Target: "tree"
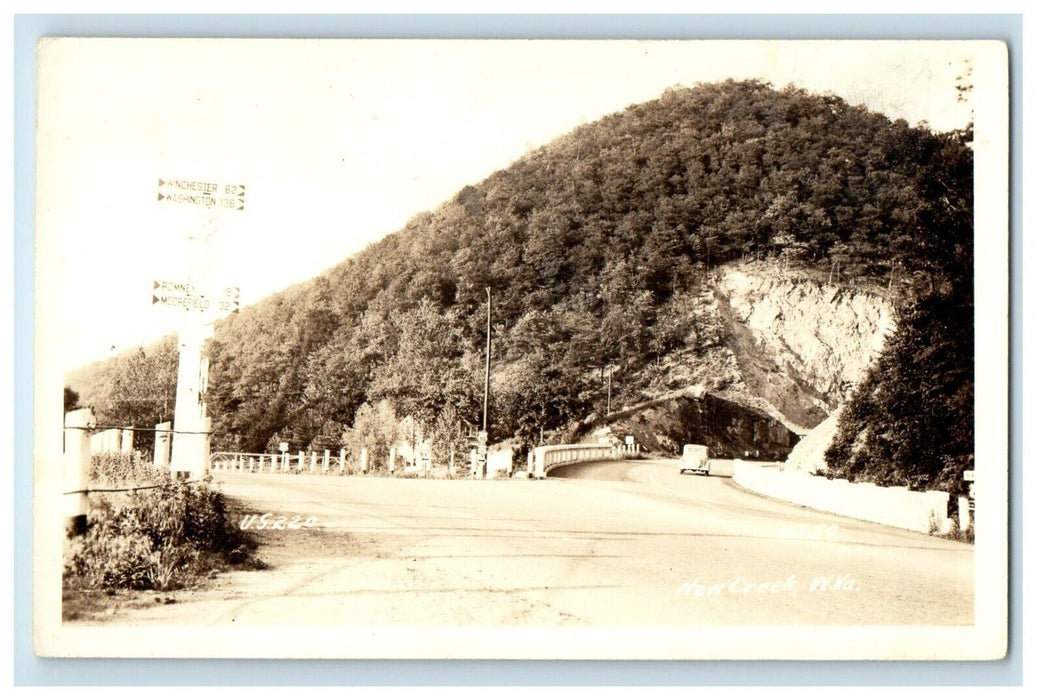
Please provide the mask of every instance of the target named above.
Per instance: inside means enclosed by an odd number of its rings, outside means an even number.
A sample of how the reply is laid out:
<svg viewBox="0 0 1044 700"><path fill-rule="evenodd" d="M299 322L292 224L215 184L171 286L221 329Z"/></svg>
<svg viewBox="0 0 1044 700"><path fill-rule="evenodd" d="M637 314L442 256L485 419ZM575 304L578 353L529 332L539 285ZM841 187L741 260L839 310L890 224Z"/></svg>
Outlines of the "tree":
<svg viewBox="0 0 1044 700"><path fill-rule="evenodd" d="M385 465L389 449L402 438L399 425L399 419L390 401L384 400L374 405L365 402L355 413L352 427L345 430L342 436L342 443L352 458L358 460L363 449L367 449L370 466L375 469L380 469Z"/></svg>
<svg viewBox="0 0 1044 700"><path fill-rule="evenodd" d="M859 385L840 416L837 433L825 456L830 471L837 476L859 481L867 480L884 485L900 485L915 488L962 489L961 471L972 468L974 456L974 358L973 305L969 296L934 294L922 300L899 323L871 373Z"/></svg>
<svg viewBox="0 0 1044 700"><path fill-rule="evenodd" d="M79 408L79 401L80 397L78 392L74 391L70 386L64 386L64 412L67 413L76 409Z"/></svg>
<svg viewBox="0 0 1044 700"><path fill-rule="evenodd" d="M424 299L416 308L393 314L391 321L395 326L399 340L395 353L384 362L375 367L369 387L368 398L370 402L389 401L399 415L412 416L426 428L431 426L447 404L464 415L472 415L478 406L480 376L476 354L468 350L460 329L437 312L431 301Z"/></svg>

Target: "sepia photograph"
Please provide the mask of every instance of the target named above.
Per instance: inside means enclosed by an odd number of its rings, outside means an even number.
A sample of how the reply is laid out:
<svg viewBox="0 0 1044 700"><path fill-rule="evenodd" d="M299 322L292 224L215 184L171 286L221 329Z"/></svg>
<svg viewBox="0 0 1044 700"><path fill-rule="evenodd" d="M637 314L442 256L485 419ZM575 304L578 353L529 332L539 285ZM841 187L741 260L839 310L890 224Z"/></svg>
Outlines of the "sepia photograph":
<svg viewBox="0 0 1044 700"><path fill-rule="evenodd" d="M37 655L87 657L486 659L1000 659L1008 652L1008 53L1003 42L949 41L104 39L55 37L37 43L35 252L33 630Z"/></svg>

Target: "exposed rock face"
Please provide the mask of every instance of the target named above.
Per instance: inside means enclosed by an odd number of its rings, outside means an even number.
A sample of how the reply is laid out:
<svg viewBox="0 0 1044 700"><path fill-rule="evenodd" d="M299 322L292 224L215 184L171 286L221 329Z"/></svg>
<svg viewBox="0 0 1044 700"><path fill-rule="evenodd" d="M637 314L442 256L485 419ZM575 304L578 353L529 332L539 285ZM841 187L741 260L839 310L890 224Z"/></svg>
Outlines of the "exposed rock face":
<svg viewBox="0 0 1044 700"><path fill-rule="evenodd" d="M894 314L888 299L868 291L853 291L812 279L817 272L784 275L775 264L723 265L692 300L693 332L687 348L645 368L647 383L639 402L609 417L610 436L633 435L645 450L679 454L683 443L707 444L715 457L753 457L783 461L793 448L799 453L790 467L813 471L823 466L822 454L836 430L836 412L850 390L860 382L894 328ZM816 428L832 413L835 418L822 428ZM811 440L798 444L799 436L808 434ZM593 415L587 425L600 421Z"/></svg>
<svg viewBox="0 0 1044 700"><path fill-rule="evenodd" d="M779 421L763 411L722 398L710 392L702 393L692 392L650 402L615 414L612 418L612 430L601 435L621 444L625 435L632 435L643 450L680 454L683 444L701 444L710 447L711 458L754 458L776 461L783 460L800 438Z"/></svg>
<svg viewBox="0 0 1044 700"><path fill-rule="evenodd" d="M831 442L837 430L837 423L841 412L839 408L801 439L793 449L787 458L785 468L792 471L801 471L810 473L825 472L827 468L824 454Z"/></svg>
<svg viewBox="0 0 1044 700"><path fill-rule="evenodd" d="M843 401L848 391L860 381L894 328L893 310L887 300L872 293L849 291L817 281L787 279L765 266L723 267L716 289L727 335L726 342L735 355L744 386L732 388L764 399L782 414L783 418L801 428L809 429L818 424Z"/></svg>

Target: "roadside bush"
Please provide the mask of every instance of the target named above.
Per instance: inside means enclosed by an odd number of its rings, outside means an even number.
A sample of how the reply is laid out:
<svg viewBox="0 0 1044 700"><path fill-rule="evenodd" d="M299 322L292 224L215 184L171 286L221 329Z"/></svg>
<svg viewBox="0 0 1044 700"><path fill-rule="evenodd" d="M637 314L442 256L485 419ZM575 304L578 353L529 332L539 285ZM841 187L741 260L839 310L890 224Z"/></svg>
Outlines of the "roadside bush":
<svg viewBox="0 0 1044 700"><path fill-rule="evenodd" d="M157 469L152 462L141 458L140 453L109 453L93 455L91 459L91 466L89 474L89 483L95 486L117 488L153 483L164 475L167 471Z"/></svg>
<svg viewBox="0 0 1044 700"><path fill-rule="evenodd" d="M124 588L165 590L183 585L193 577L210 566L221 562L236 563L245 558L246 538L229 518L223 497L206 483L189 483L162 475L156 488L106 496L95 500L88 514L89 527L86 535L73 543L66 561L66 573L76 577L86 588Z"/></svg>

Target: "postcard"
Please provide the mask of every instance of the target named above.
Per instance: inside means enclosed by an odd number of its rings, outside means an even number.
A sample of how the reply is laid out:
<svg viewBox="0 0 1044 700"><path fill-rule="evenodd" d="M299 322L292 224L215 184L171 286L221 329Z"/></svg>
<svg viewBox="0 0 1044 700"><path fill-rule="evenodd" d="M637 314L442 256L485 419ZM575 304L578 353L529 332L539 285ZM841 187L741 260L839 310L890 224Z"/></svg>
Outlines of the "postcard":
<svg viewBox="0 0 1044 700"><path fill-rule="evenodd" d="M454 659L998 659L1008 652L1008 74L1006 45L984 41L293 40L43 38L37 47L34 496L34 649L39 656L108 657Z"/></svg>

